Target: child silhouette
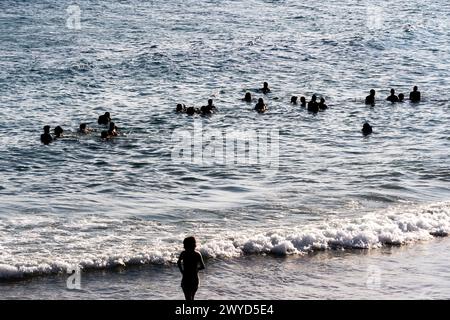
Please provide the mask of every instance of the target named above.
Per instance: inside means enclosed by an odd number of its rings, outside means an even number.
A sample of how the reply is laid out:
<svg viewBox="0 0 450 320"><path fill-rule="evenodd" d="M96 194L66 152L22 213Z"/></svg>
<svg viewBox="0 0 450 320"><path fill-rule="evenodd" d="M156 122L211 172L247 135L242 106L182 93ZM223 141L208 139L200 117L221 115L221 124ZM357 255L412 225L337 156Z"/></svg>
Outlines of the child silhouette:
<svg viewBox="0 0 450 320"><path fill-rule="evenodd" d="M181 273L183 275L181 284L186 300L193 300L199 285L198 271L205 269L205 267L202 256L199 252L195 250L196 246L196 239L193 237L187 237L183 242L185 250L180 255L177 263Z"/></svg>

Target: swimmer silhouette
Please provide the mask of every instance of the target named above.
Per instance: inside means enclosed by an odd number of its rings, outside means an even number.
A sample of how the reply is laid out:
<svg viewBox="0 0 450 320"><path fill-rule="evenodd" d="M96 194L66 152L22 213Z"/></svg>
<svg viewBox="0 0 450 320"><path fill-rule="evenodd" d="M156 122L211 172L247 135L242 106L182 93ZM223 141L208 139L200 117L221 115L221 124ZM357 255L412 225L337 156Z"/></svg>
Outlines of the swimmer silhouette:
<svg viewBox="0 0 450 320"><path fill-rule="evenodd" d="M108 133L109 132L105 130L101 132L101 138L102 140L106 140L111 138Z"/></svg>
<svg viewBox="0 0 450 320"><path fill-rule="evenodd" d="M375 105L375 94L376 94L375 90L371 89L373 90L370 90L370 95L366 97L365 102L366 105Z"/></svg>
<svg viewBox="0 0 450 320"><path fill-rule="evenodd" d="M46 145L49 145L53 140L52 136L50 134L50 126L46 125L48 126L44 126L43 131L44 129L44 133L42 134L40 138L42 143Z"/></svg>
<svg viewBox="0 0 450 320"><path fill-rule="evenodd" d="M395 90L393 89L391 89L391 95L387 97L387 99L386 100L391 102L394 103L399 101L398 97L395 94Z"/></svg>
<svg viewBox="0 0 450 320"><path fill-rule="evenodd" d="M109 112L105 112L105 114L100 116L99 116L98 120L98 124L101 125L108 125L111 120L110 114Z"/></svg>
<svg viewBox="0 0 450 320"><path fill-rule="evenodd" d="M258 102L255 106L254 110L255 110L260 113L265 113L263 112L267 111L267 107L262 98L260 98L259 97Z"/></svg>
<svg viewBox="0 0 450 320"><path fill-rule="evenodd" d="M398 102L404 102L404 94L402 93L401 92L398 96Z"/></svg>
<svg viewBox="0 0 450 320"><path fill-rule="evenodd" d="M177 104L176 111L178 113L182 113L186 111L186 109L185 105L181 104Z"/></svg>
<svg viewBox="0 0 450 320"><path fill-rule="evenodd" d="M245 98L244 96L243 101L248 102L248 103L252 101L252 97L250 92L248 92L245 94Z"/></svg>
<svg viewBox="0 0 450 320"><path fill-rule="evenodd" d="M196 112L195 108L193 107L188 107L186 110L186 114L190 116L193 116Z"/></svg>
<svg viewBox="0 0 450 320"><path fill-rule="evenodd" d="M371 125L367 122L365 123L364 124L362 130L363 135L366 136L372 134L373 131Z"/></svg>
<svg viewBox="0 0 450 320"><path fill-rule="evenodd" d="M201 114L204 115L211 115L212 113L212 109L208 106L202 106L200 109Z"/></svg>
<svg viewBox="0 0 450 320"><path fill-rule="evenodd" d="M264 82L263 84L263 88L261 90L262 93L266 94L270 92L271 90L270 91L269 86L267 82Z"/></svg>
<svg viewBox="0 0 450 320"><path fill-rule="evenodd" d="M312 101L308 102L308 111L315 113L317 113L319 110L319 104L317 102L317 96L315 95L313 95L311 100Z"/></svg>
<svg viewBox="0 0 450 320"><path fill-rule="evenodd" d="M196 249L196 239L193 237L189 237L183 240L184 250L180 255L177 264L182 275L182 279L181 286L185 295L185 299L190 301L193 300L198 289L199 283L198 271L205 269L205 267L202 256Z"/></svg>
<svg viewBox="0 0 450 320"><path fill-rule="evenodd" d="M204 106L201 107L200 111L202 115L209 115L213 113L216 109L216 108L213 104L213 100L211 99L208 100L208 105Z"/></svg>
<svg viewBox="0 0 450 320"><path fill-rule="evenodd" d="M419 90L418 92L418 87L416 86L414 86L413 90L410 94L410 101L414 103L420 102L421 100L421 94Z"/></svg>
<svg viewBox="0 0 450 320"><path fill-rule="evenodd" d="M298 97L296 96L292 96L291 99L291 104L292 104L296 105L298 100Z"/></svg>
<svg viewBox="0 0 450 320"><path fill-rule="evenodd" d="M208 101L208 109L209 107L211 111L215 111L218 109L214 106L213 101L214 100L210 99Z"/></svg>
<svg viewBox="0 0 450 320"><path fill-rule="evenodd" d="M107 131L108 135L112 137L117 136L118 136L118 131L117 131L118 129L114 122L110 122L109 130Z"/></svg>
<svg viewBox="0 0 450 320"><path fill-rule="evenodd" d="M306 99L303 95L300 99L301 105L301 107L306 107L307 105Z"/></svg>
<svg viewBox="0 0 450 320"><path fill-rule="evenodd" d="M81 123L83 124L80 124L79 128L79 132L83 134L88 134L89 132L89 131L86 124L85 123Z"/></svg>
<svg viewBox="0 0 450 320"><path fill-rule="evenodd" d="M63 131L62 127L58 126L54 129L55 139L60 138L63 136L64 129Z"/></svg>
<svg viewBox="0 0 450 320"><path fill-rule="evenodd" d="M324 110L328 109L328 107L325 103L325 99L323 98L321 98L319 105L318 105L320 110Z"/></svg>

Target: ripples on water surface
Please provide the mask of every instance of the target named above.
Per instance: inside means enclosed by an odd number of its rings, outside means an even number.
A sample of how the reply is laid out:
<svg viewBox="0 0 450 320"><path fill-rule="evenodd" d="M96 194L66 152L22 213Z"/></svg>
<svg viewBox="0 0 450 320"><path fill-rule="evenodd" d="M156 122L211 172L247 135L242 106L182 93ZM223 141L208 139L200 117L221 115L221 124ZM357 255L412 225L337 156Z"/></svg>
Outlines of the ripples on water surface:
<svg viewBox="0 0 450 320"><path fill-rule="evenodd" d="M428 238L430 234L447 234L450 225L449 198L450 175L449 156L449 4L444 1L411 1L400 6L393 2L320 1L304 3L296 1L81 1L81 31L65 28L69 2L43 1L36 3L8 0L0 2L0 139L0 237L0 274L7 276L60 270L70 263L81 263L85 266L173 261L184 235L196 233L205 256L226 257L255 252L291 253L336 246L363 248ZM279 129L280 133L279 170L269 173L250 167L179 165L171 160L173 130L192 129L193 119L173 112L177 103L200 106L212 97L221 112L210 118L196 118L205 130ZM80 138L73 133L81 122L90 122L94 128L97 116L108 110L125 135L106 144L94 135ZM269 82L273 92L266 97L270 111L263 115L253 113L250 106L240 101L246 91L259 88L264 80ZM290 95L313 95L325 96L330 109L315 116L289 104ZM407 95L414 84L419 86L424 100L420 105L384 103L390 87ZM42 126L48 124L65 127L68 137L47 147L38 143ZM375 108L367 108L362 101L372 87L377 90L380 101ZM367 8L394 7L384 11L382 23L367 16ZM374 134L364 139L359 130L366 119L374 126Z"/></svg>

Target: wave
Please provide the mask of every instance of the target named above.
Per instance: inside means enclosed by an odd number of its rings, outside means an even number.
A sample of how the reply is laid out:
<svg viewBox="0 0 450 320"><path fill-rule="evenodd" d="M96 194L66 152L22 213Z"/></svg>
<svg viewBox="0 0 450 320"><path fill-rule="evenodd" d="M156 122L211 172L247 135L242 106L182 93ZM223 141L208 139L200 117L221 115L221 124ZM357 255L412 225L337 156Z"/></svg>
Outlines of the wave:
<svg viewBox="0 0 450 320"><path fill-rule="evenodd" d="M450 229L450 204L437 204L413 209L398 208L392 209L387 213L372 213L356 219L335 219L322 224L295 228L291 230L282 229L252 236L238 238L232 241L222 241L205 244L200 251L207 257L227 257L245 254L272 254L279 255L302 254L331 249L373 249L385 246L398 246L420 241L430 240L434 237L447 237Z"/></svg>
<svg viewBox="0 0 450 320"><path fill-rule="evenodd" d="M286 226L268 230L243 230L223 235L217 233L199 247L200 251L206 259L228 259L251 254L278 255L302 255L317 251L330 250L367 250L379 248L385 246L399 246L421 241L426 241L436 237L447 237L450 230L450 203L439 203L437 204L408 207L404 206L387 209L385 211L369 213L359 218L340 218L336 216L327 220L290 228ZM167 243L152 247L132 248L116 254L102 255L92 251L87 257L71 260L68 256L53 260L49 257L47 262L11 263L0 263L0 279L14 279L40 275L64 273L76 266L84 271L95 269L104 269L137 265L160 264L172 264L176 262L179 247L177 242L171 241ZM26 223L22 228L31 228ZM99 228L94 224L91 228ZM41 221L40 226L46 223Z"/></svg>

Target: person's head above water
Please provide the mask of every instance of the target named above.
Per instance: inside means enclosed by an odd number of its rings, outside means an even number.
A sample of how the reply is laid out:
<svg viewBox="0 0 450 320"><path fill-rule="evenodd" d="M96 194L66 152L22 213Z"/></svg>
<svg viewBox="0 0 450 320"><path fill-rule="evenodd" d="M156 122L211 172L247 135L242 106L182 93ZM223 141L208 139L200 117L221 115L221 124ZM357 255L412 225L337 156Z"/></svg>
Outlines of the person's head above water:
<svg viewBox="0 0 450 320"><path fill-rule="evenodd" d="M398 96L400 102L403 102L404 100L404 94L402 93L401 92Z"/></svg>
<svg viewBox="0 0 450 320"><path fill-rule="evenodd" d="M63 127L57 126L54 130L55 135L58 137L59 137L63 134L64 130L61 128Z"/></svg>
<svg viewBox="0 0 450 320"><path fill-rule="evenodd" d="M261 91L265 94L269 93L272 90L270 90L268 82L264 82L263 84L263 88L259 90Z"/></svg>
<svg viewBox="0 0 450 320"><path fill-rule="evenodd" d="M312 96L312 101L316 101L317 100L317 96L315 95Z"/></svg>
<svg viewBox="0 0 450 320"><path fill-rule="evenodd" d="M373 96L375 96L376 92L374 89L371 89L370 91L370 95Z"/></svg>
<svg viewBox="0 0 450 320"><path fill-rule="evenodd" d="M324 110L328 109L328 107L325 102L325 100L322 96L318 105L318 106L320 110Z"/></svg>
<svg viewBox="0 0 450 320"><path fill-rule="evenodd" d="M371 125L367 122L365 122L363 126L362 131L365 136L371 134L373 130L372 129Z"/></svg>
<svg viewBox="0 0 450 320"><path fill-rule="evenodd" d="M183 243L185 250L190 251L194 251L196 247L196 241L195 237L188 237L184 239Z"/></svg>
<svg viewBox="0 0 450 320"><path fill-rule="evenodd" d="M391 89L390 91L391 95L395 95L395 89Z"/></svg>
<svg viewBox="0 0 450 320"><path fill-rule="evenodd" d="M50 144L53 140L53 139L50 133L50 126L47 125L43 127L44 132L45 133L41 134L41 142L45 144L46 145Z"/></svg>
<svg viewBox="0 0 450 320"><path fill-rule="evenodd" d="M114 122L110 122L109 129L111 131L113 131L117 129L115 123Z"/></svg>
<svg viewBox="0 0 450 320"><path fill-rule="evenodd" d="M300 99L300 100L302 104L306 104L306 99L303 95Z"/></svg>
<svg viewBox="0 0 450 320"><path fill-rule="evenodd" d="M196 114L195 113L195 108L193 107L188 107L186 110L186 114L191 116L192 115Z"/></svg>
<svg viewBox="0 0 450 320"><path fill-rule="evenodd" d="M263 98L259 98L258 101L258 102L255 106L254 110L255 110L262 113L263 112L267 111L267 107L265 103L264 102Z"/></svg>
<svg viewBox="0 0 450 320"><path fill-rule="evenodd" d="M208 106L212 106L213 105L213 101L214 100L210 99L208 101Z"/></svg>
<svg viewBox="0 0 450 320"><path fill-rule="evenodd" d="M84 123L80 124L80 128L79 126L80 131L82 131L82 132L86 130L87 126L86 123Z"/></svg>
<svg viewBox="0 0 450 320"><path fill-rule="evenodd" d="M421 100L421 94L419 90L418 92L418 87L414 85L412 93L411 91L409 96L410 100L410 101L414 103L422 101Z"/></svg>
<svg viewBox="0 0 450 320"><path fill-rule="evenodd" d="M298 97L296 96L292 96L291 99L291 103L293 104L297 104Z"/></svg>
<svg viewBox="0 0 450 320"><path fill-rule="evenodd" d="M99 116L98 120L98 124L101 125L107 125L111 120L110 114L109 112L105 112L105 114L100 116Z"/></svg>
<svg viewBox="0 0 450 320"><path fill-rule="evenodd" d="M183 105L181 104L177 104L176 111L178 112L182 112L183 110Z"/></svg>
<svg viewBox="0 0 450 320"><path fill-rule="evenodd" d="M249 92L248 91L245 95L244 100L248 102L250 102L252 99L251 93Z"/></svg>

